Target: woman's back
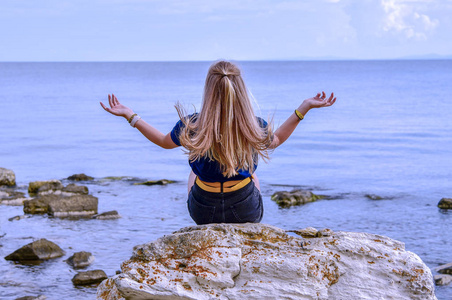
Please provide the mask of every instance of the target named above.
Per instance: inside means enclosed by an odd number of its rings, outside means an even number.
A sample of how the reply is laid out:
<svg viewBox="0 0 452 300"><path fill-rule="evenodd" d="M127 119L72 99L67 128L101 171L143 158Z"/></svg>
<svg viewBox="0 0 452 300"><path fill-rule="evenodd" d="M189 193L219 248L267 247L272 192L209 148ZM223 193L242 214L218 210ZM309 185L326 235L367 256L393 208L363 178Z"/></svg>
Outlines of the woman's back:
<svg viewBox="0 0 452 300"><path fill-rule="evenodd" d="M274 149L286 141L310 109L331 106L337 101L333 94L327 98L324 92L305 100L301 104L274 133L270 126L263 120L254 115L250 98L238 67L230 62L220 61L211 65L206 78L202 107L199 113L187 117L181 105L175 105L180 119L171 132L165 135L143 120L129 108L121 104L114 95L108 96L110 108L101 103L101 107L112 114L126 118L132 127L136 128L152 142L166 149L182 146L187 150L192 171L188 181L188 210L193 220L198 224L260 222L263 215L263 205L257 177L255 173L259 157L268 159L268 149Z"/></svg>

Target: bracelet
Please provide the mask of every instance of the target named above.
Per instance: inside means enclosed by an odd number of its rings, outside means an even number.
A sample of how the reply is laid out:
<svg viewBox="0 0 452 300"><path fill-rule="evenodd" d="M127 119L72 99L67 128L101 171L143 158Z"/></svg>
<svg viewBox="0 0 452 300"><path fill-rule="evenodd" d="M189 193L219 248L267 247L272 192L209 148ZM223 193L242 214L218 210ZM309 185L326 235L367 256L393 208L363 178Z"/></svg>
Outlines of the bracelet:
<svg viewBox="0 0 452 300"><path fill-rule="evenodd" d="M136 113L134 114L128 119L128 123L131 123L134 117L138 115Z"/></svg>
<svg viewBox="0 0 452 300"><path fill-rule="evenodd" d="M300 121L304 119L304 117L296 108L295 111L294 111L297 117L298 117Z"/></svg>
<svg viewBox="0 0 452 300"><path fill-rule="evenodd" d="M130 123L131 126L135 128L136 123L141 119L141 117L137 115L136 116L135 115Z"/></svg>

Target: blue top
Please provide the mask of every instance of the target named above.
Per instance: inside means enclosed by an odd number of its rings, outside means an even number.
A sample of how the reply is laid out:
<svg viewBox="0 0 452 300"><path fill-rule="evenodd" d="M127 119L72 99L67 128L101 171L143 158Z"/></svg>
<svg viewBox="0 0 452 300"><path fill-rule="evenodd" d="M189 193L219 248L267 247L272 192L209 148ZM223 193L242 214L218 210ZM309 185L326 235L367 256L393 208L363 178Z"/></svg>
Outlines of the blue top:
<svg viewBox="0 0 452 300"><path fill-rule="evenodd" d="M201 157L200 159L189 163L194 173L198 176L200 180L207 182L224 182L232 180L242 180L246 178L251 176L248 170L243 170L241 169L237 170L238 174L230 178L224 177L221 171L220 164L216 161L212 160L207 157ZM171 139L176 145L181 146L180 142L179 137L181 131L185 126L183 122L179 120L174 127L171 132ZM257 117L259 123L262 128L266 128L268 125L264 119ZM188 116L188 118L194 117L193 121L197 119L197 114L193 114ZM258 169L257 168L257 164L254 164L254 170Z"/></svg>

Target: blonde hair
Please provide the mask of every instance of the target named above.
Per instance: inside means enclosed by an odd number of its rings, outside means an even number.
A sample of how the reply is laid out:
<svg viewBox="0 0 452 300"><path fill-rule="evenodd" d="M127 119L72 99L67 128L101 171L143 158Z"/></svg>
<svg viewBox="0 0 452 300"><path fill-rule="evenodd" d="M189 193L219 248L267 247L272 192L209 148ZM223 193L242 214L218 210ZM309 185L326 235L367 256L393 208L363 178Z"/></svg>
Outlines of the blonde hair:
<svg viewBox="0 0 452 300"><path fill-rule="evenodd" d="M203 157L217 161L220 165L222 175L228 178L238 174L237 169L248 170L251 175L254 171L254 166L260 156L265 160L269 159L268 148L272 139L272 130L270 124L266 129L260 126L254 113L251 101L239 68L231 62L220 61L213 64L210 68L206 78L202 107L196 118L188 119L180 103L176 105L177 112L185 126L181 131L179 138L181 145L187 149L190 162L196 161Z"/></svg>

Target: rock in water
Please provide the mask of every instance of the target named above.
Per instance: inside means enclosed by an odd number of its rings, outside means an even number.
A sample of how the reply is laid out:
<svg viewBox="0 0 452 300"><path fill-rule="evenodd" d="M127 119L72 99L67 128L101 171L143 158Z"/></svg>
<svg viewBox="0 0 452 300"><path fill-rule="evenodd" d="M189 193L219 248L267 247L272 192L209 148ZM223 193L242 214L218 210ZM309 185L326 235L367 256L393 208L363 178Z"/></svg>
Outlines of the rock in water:
<svg viewBox="0 0 452 300"><path fill-rule="evenodd" d="M271 198L274 201L281 207L287 207L304 204L318 200L323 198L323 196L316 195L309 191L305 190L294 190L290 192L284 191L277 192L272 195Z"/></svg>
<svg viewBox="0 0 452 300"><path fill-rule="evenodd" d="M94 180L94 178L83 173L79 174L76 174L72 175L67 178L68 180L77 181L89 181Z"/></svg>
<svg viewBox="0 0 452 300"><path fill-rule="evenodd" d="M89 192L88 188L85 186L80 186L72 183L63 188L62 191L71 194L88 194Z"/></svg>
<svg viewBox="0 0 452 300"><path fill-rule="evenodd" d="M435 283L437 285L447 285L451 283L452 281L452 276L450 275L443 274L439 275L435 275L434 277Z"/></svg>
<svg viewBox="0 0 452 300"><path fill-rule="evenodd" d="M175 183L175 181L164 179L160 179L162 180L145 181L147 182L134 183L134 185L145 185L149 186L156 185L165 185L173 183Z"/></svg>
<svg viewBox="0 0 452 300"><path fill-rule="evenodd" d="M17 300L45 300L48 298L44 295L41 295L37 296L26 296L14 299Z"/></svg>
<svg viewBox="0 0 452 300"><path fill-rule="evenodd" d="M11 170L4 168L0 168L0 186L15 186L16 184L15 177L15 173Z"/></svg>
<svg viewBox="0 0 452 300"><path fill-rule="evenodd" d="M442 198L438 204L438 207L444 209L452 209L452 198Z"/></svg>
<svg viewBox="0 0 452 300"><path fill-rule="evenodd" d="M80 272L73 277L72 281L74 285L86 285L99 283L106 279L107 277L106 273L102 270L90 270L92 271Z"/></svg>
<svg viewBox="0 0 452 300"><path fill-rule="evenodd" d="M63 197L59 195L49 194L47 195L42 195L34 199L24 201L24 212L30 214L38 214L47 213L56 217L73 217L77 218L84 217L90 217L98 213L98 198L90 195L76 194L71 196Z"/></svg>
<svg viewBox="0 0 452 300"><path fill-rule="evenodd" d="M63 187L62 183L58 180L49 180L45 181L37 181L31 182L29 183L28 192L30 196L32 196L36 195L41 187L43 187L42 191L55 190L61 190Z"/></svg>
<svg viewBox="0 0 452 300"><path fill-rule="evenodd" d="M89 217L98 213L98 198L90 195L75 195L68 197L64 197L56 201L51 201L49 204L48 211L50 215L57 217Z"/></svg>
<svg viewBox="0 0 452 300"><path fill-rule="evenodd" d="M452 263L447 263L449 264L445 264L437 267L434 269L439 273L443 274L447 274L452 275Z"/></svg>
<svg viewBox="0 0 452 300"><path fill-rule="evenodd" d="M94 215L92 218L100 220L108 220L117 219L121 218L121 217L117 211L115 210L112 211L104 212L100 214Z"/></svg>
<svg viewBox="0 0 452 300"><path fill-rule="evenodd" d="M68 258L67 263L71 265L75 268L81 268L89 266L94 260L94 256L89 252L81 251L82 252L77 252L72 256Z"/></svg>
<svg viewBox="0 0 452 300"><path fill-rule="evenodd" d="M97 299L275 299L417 299L421 300L435 299L433 278L430 270L416 254L404 250L404 244L386 237L371 234L347 232L329 232L329 236L307 239L289 235L283 230L269 225L248 223L246 224L212 224L185 228L147 244L136 246L132 258L122 263L122 273L105 280L98 288Z"/></svg>
<svg viewBox="0 0 452 300"><path fill-rule="evenodd" d="M40 239L28 244L17 250L5 257L6 260L20 261L41 260L56 258L64 255L64 251L60 247L54 243L45 239Z"/></svg>

